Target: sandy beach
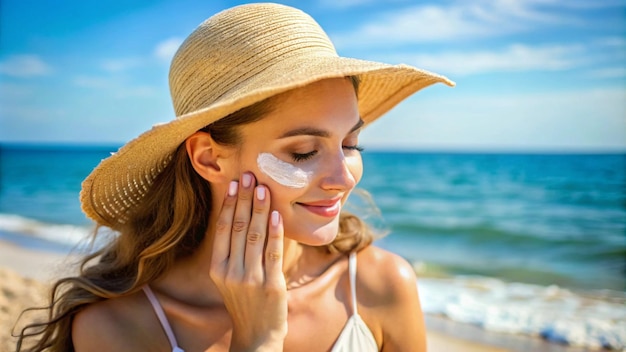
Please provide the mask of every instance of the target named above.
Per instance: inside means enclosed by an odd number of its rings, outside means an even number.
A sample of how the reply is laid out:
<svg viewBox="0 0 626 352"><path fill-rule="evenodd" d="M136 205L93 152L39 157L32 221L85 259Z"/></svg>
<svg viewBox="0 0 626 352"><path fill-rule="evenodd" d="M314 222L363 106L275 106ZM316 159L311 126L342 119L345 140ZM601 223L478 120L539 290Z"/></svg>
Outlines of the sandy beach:
<svg viewBox="0 0 626 352"><path fill-rule="evenodd" d="M10 335L20 313L26 308L44 304L50 284L54 279L71 273L70 269L73 259L59 253L24 248L7 241L0 240L0 351L15 351L15 339ZM468 352L481 351L493 352L498 351L518 351L571 352L583 350L546 343L538 339L485 333L477 327L469 326L452 322L443 318L433 317L427 317L428 333L428 344L430 352L466 351Z"/></svg>

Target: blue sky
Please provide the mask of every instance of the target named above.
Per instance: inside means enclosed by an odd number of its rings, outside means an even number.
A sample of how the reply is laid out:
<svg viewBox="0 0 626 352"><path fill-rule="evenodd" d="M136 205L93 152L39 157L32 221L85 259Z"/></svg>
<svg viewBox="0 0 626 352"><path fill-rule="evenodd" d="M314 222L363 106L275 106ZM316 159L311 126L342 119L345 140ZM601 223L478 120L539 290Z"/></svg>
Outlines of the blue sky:
<svg viewBox="0 0 626 352"><path fill-rule="evenodd" d="M317 0L313 1L280 1L300 8L314 17L328 33L341 55L394 63L405 63L446 75L457 82L456 88L441 85L429 88L411 97L363 132L362 144L367 148L474 151L626 151L626 0L473 0L427 1ZM154 1L140 0L86 1L0 0L0 142L120 144L133 138L156 123L171 120L173 115L167 84L169 61L180 42L202 21L218 11L244 2L180 0Z"/></svg>

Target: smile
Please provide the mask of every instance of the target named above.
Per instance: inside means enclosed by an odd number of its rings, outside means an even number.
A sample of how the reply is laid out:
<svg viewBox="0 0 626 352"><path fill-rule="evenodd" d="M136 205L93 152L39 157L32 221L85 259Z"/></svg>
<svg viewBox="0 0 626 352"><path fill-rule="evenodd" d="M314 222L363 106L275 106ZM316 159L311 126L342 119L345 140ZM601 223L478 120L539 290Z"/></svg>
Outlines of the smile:
<svg viewBox="0 0 626 352"><path fill-rule="evenodd" d="M317 215L325 217L334 217L338 215L340 211L341 205L340 198L335 198L335 199L319 201L315 202L303 203L296 203L301 206L307 210Z"/></svg>

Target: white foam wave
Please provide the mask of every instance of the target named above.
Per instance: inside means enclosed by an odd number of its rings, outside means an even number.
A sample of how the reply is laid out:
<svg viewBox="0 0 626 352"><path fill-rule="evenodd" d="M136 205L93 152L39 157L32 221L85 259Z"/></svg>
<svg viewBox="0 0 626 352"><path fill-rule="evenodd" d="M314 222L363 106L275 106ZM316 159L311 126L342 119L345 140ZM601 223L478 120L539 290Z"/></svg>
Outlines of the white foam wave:
<svg viewBox="0 0 626 352"><path fill-rule="evenodd" d="M13 233L26 235L65 245L72 247L85 240L91 233L92 229L88 227L83 227L65 224L53 224L41 222L36 220L12 214L0 214L0 232L2 230Z"/></svg>
<svg viewBox="0 0 626 352"><path fill-rule="evenodd" d="M593 295L581 295L556 286L547 287L520 283L507 283L497 279L480 277L459 277L450 279L428 278L420 278L418 287L424 313L442 314L456 321L478 325L491 331L540 336L550 341L591 348L608 348L620 350L626 348L626 293L601 291Z"/></svg>

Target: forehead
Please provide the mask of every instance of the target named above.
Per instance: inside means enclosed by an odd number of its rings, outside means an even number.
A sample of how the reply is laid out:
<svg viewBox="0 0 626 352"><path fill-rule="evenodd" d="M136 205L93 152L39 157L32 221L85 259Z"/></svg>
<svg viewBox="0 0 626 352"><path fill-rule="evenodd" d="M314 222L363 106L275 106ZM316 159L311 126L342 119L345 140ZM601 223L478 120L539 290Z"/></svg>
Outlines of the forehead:
<svg viewBox="0 0 626 352"><path fill-rule="evenodd" d="M271 126L278 130L291 128L295 125L307 125L311 126L324 125L330 123L336 125L337 130L341 130L342 121L352 126L359 121L358 105L355 88L350 80L346 78L336 78L319 81L290 91L279 95L271 99L269 112L259 123ZM336 129L331 126L325 126L332 131Z"/></svg>

